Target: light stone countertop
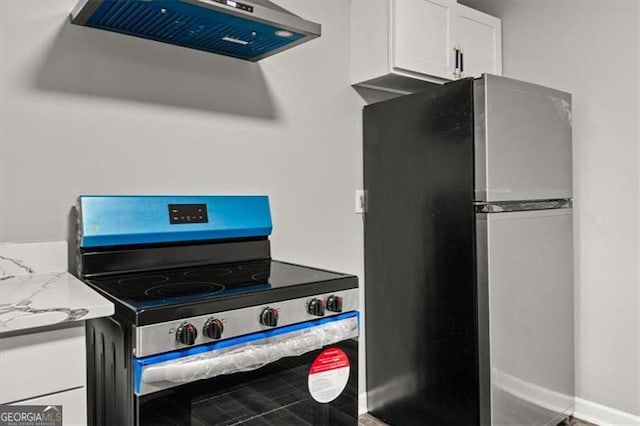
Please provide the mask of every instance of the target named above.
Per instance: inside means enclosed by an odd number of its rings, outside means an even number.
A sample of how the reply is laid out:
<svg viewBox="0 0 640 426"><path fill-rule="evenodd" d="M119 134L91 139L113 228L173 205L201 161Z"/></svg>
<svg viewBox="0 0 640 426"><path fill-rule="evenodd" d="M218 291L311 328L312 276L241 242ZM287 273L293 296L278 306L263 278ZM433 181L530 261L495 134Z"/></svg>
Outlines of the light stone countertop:
<svg viewBox="0 0 640 426"><path fill-rule="evenodd" d="M114 305L71 274L63 271L66 267L66 256L64 263L56 261L51 264L51 260L62 256L57 253L64 247L50 245L38 246L20 245L16 250L15 246L2 245L0 257L0 335L7 333L108 316L114 314ZM59 269L54 272L44 272L43 269ZM48 255L43 257L43 246Z"/></svg>

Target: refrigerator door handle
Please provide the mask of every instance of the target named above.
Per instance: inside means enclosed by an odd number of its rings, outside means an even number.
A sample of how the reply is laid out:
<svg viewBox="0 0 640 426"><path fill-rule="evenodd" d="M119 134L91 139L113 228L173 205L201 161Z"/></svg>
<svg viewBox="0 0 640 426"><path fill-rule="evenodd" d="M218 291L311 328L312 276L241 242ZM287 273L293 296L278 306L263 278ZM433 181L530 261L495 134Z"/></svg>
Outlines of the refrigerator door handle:
<svg viewBox="0 0 640 426"><path fill-rule="evenodd" d="M552 199L550 200L533 200L519 201L497 202L475 202L474 205L476 213L498 213L524 211L559 209L563 209L572 208L572 199Z"/></svg>

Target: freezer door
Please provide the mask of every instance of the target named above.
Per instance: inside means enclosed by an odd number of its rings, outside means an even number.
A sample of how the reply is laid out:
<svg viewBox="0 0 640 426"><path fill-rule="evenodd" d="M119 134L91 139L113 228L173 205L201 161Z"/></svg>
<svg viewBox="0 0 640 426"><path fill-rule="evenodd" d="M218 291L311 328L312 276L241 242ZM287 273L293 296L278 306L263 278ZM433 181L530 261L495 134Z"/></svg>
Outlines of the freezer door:
<svg viewBox="0 0 640 426"><path fill-rule="evenodd" d="M474 82L475 157L475 198L479 201L501 201L572 198L571 119L571 94L536 85L506 78L486 74Z"/></svg>
<svg viewBox="0 0 640 426"><path fill-rule="evenodd" d="M488 423L489 412L494 425L532 424L543 425L557 424L564 417L572 413L574 400L574 329L572 251L572 208L561 209L483 214L477 214L477 236L480 351L480 375L491 384L483 388L481 400L484 404L484 424Z"/></svg>

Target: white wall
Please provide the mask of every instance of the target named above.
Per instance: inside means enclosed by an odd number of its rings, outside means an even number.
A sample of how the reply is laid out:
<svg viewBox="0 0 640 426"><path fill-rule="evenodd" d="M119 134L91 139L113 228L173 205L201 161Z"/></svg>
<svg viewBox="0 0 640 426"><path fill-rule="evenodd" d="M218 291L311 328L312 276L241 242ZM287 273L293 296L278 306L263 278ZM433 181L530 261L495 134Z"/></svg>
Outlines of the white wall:
<svg viewBox="0 0 640 426"><path fill-rule="evenodd" d="M639 107L640 1L570 0L461 0L466 4L503 18L503 59L505 76L526 80L571 92L573 97L575 229L576 323L576 384L578 397L640 416L640 293L639 259L640 153Z"/></svg>
<svg viewBox="0 0 640 426"><path fill-rule="evenodd" d="M65 240L67 215L79 193L264 193L271 196L274 222L273 249L274 257L362 274L362 224L353 213L353 190L361 187L360 98L349 86L349 5L347 0L278 2L302 16L323 23L322 38L255 64L67 24L67 15L76 1L0 0L0 103L0 242ZM638 3L633 1L463 0L470 5L503 18L505 75L567 90L574 94L577 314L577 390L580 397L640 415L639 249L640 227L638 93Z"/></svg>
<svg viewBox="0 0 640 426"><path fill-rule="evenodd" d="M273 257L362 275L362 221L354 212L354 190L362 186L361 100L349 83L349 1L278 1L302 17L322 23L322 37L257 64L68 24L68 14L76 1L0 0L1 62L1 176L0 242L59 241L67 238L67 216L78 194L269 194L274 224L272 247Z"/></svg>

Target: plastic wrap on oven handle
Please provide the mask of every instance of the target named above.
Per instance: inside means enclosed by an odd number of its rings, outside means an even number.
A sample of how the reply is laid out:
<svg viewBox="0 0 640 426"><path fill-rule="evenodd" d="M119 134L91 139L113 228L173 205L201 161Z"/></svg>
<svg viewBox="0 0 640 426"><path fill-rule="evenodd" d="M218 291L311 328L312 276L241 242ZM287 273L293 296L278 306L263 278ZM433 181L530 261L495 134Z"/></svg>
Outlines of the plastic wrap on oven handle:
<svg viewBox="0 0 640 426"><path fill-rule="evenodd" d="M142 373L142 382L148 384L165 381L173 383L186 383L198 380L245 371L254 370L285 357L296 356L319 349L325 346L358 336L358 319L353 317L272 337L263 340L251 342L232 347L199 354L144 367Z"/></svg>

